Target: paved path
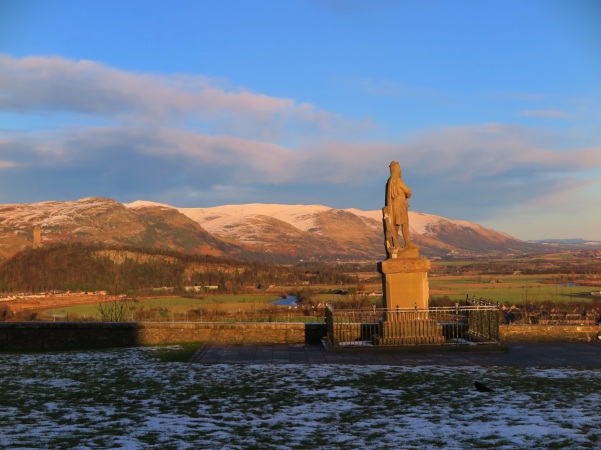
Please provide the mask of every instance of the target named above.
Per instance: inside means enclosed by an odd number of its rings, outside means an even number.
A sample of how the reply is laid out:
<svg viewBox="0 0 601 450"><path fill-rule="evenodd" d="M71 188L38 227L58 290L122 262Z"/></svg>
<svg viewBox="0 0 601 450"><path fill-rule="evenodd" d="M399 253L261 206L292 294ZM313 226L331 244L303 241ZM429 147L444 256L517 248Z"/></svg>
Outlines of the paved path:
<svg viewBox="0 0 601 450"><path fill-rule="evenodd" d="M391 349L357 349L329 352L319 345L287 344L231 344L225 345L209 344L202 347L191 359L190 363L219 364L347 364L370 365L434 365L457 366L475 365L480 366L533 366L556 367L601 367L601 343L553 343L529 344L510 344L504 346L505 351L482 352L437 352L395 351Z"/></svg>

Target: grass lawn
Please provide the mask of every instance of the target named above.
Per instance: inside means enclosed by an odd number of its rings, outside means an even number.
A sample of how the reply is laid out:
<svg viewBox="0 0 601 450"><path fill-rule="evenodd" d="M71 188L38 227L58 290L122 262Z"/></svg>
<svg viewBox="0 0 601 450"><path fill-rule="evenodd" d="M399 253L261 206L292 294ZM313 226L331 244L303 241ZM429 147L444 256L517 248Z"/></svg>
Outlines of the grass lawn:
<svg viewBox="0 0 601 450"><path fill-rule="evenodd" d="M212 365L177 363L185 349L174 347L124 349L106 351L33 354L0 354L2 385L0 392L0 448L125 448L130 449L259 448L263 449L352 448L378 449L471 448L507 449L524 448L599 448L601 444L601 424L597 415L601 399L598 370L573 368L555 369L516 367L490 367L315 365ZM496 390L491 393L478 393L472 385L478 379Z"/></svg>

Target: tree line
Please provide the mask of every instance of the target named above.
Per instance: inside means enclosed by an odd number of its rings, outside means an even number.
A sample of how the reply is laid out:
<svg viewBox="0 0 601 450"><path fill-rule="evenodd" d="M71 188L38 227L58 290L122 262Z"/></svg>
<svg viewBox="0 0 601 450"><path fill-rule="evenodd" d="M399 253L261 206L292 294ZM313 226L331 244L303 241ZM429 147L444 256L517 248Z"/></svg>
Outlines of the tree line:
<svg viewBox="0 0 601 450"><path fill-rule="evenodd" d="M27 249L0 264L0 292L46 292L54 290L87 292L105 290L112 294L162 287L182 288L189 285L205 286L209 285L218 286L220 291L234 293L246 286L265 287L275 284L330 283L352 283L356 279L335 268L321 267L300 267L242 261L236 259L181 253L175 251L137 247L114 246L103 244L65 243L50 245L36 249ZM107 253L99 250L126 251L143 257L126 257L117 264Z"/></svg>

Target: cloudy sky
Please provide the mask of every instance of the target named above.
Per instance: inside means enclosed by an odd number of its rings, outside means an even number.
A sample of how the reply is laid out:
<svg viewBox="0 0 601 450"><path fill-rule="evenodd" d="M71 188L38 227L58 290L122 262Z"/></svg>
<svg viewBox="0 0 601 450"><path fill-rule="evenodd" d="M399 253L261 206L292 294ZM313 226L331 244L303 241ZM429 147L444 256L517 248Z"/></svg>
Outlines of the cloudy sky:
<svg viewBox="0 0 601 450"><path fill-rule="evenodd" d="M337 208L381 209L390 160L400 161L405 181L414 191L410 209L455 219L468 220L526 239L582 237L601 240L601 5L597 0L207 0L203 1L105 0L0 0L0 203L26 203L100 196L122 201L152 200L186 208L246 203L321 204Z"/></svg>

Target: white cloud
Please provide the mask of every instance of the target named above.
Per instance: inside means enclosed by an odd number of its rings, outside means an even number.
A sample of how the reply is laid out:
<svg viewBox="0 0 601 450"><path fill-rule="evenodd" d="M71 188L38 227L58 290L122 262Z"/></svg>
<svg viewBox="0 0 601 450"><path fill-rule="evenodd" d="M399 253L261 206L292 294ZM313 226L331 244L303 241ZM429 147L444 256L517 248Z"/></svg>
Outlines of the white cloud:
<svg viewBox="0 0 601 450"><path fill-rule="evenodd" d="M437 180L444 179L467 182L484 177L497 177L521 170L525 178L534 173L575 173L597 167L601 168L601 148L556 149L551 146L556 133L542 129L496 124L485 124L476 126L452 127L420 133L404 142L390 143L356 142L332 142L319 144L302 155L303 172L311 172L316 179L322 181L348 182L367 179L388 166L390 160L398 160L402 167L408 167L412 173L427 177L436 176Z"/></svg>
<svg viewBox="0 0 601 450"><path fill-rule="evenodd" d="M45 130L0 133L0 192L38 196L28 201L63 197L65 192L76 198L95 194L130 201L141 198L187 206L268 201L319 204L335 198L340 203L327 206L373 209L381 208L383 184L388 176L388 162L398 160L415 193L412 208L457 219L482 221L493 216L502 221L506 210L519 214L525 204L538 211L560 211L567 203L587 213L596 200L586 193L600 189L601 148L568 146L574 132L495 123L426 130L396 142L367 141L347 136L341 140L340 131L363 126L307 103L223 87L223 82L198 76L159 76L121 71L92 61L73 61L56 57L36 57L17 59L0 55L0 110L23 114L74 115L76 119ZM103 126L90 126L85 117L103 118ZM394 93L395 86L384 83L383 87ZM538 112L553 115L552 109Z"/></svg>
<svg viewBox="0 0 601 450"><path fill-rule="evenodd" d="M25 148L27 155L25 159L33 166L51 166L55 169L93 167L100 171L104 167L106 172L115 167L130 167L137 170L150 169L154 165L181 164L186 171L210 172L214 178L233 179L240 183L249 185L253 183L274 184L285 182L290 177L290 167L295 167L298 156L288 149L272 143L227 136L210 136L179 129L139 127L125 127L91 127L71 130L57 136L53 133L32 134L28 139L23 136L18 140L5 139L0 148L0 155L16 154L11 148L20 150L19 155L23 157ZM14 166L17 162L5 161L4 167ZM140 160L146 160L145 167L136 167ZM157 184L161 180L152 180Z"/></svg>
<svg viewBox="0 0 601 450"><path fill-rule="evenodd" d="M523 202L515 202L505 205L500 205L490 210L488 216L481 221L482 225L501 230L522 239L567 238L577 238L601 240L599 232L599 223L601 219L599 209L595 207L601 195L601 183L597 179L581 180L574 179L568 180L559 180L553 185L549 186L548 192L542 192L540 196Z"/></svg>
<svg viewBox="0 0 601 450"><path fill-rule="evenodd" d="M245 134L272 137L284 131L289 127L301 127L315 131L347 126L343 118L318 108L311 104L299 102L289 98L279 98L238 89L225 90L211 79L200 76L173 76L169 77L121 71L93 61L74 61L59 57L30 57L19 59L0 54L0 109L21 113L52 112L70 112L147 121L167 121L185 118L206 126L206 121L212 122L214 127Z"/></svg>
<svg viewBox="0 0 601 450"><path fill-rule="evenodd" d="M0 159L0 169L9 168L13 168L18 166L19 164L16 163L11 161L1 161Z"/></svg>
<svg viewBox="0 0 601 450"><path fill-rule="evenodd" d="M484 125L448 128L418 135L406 143L406 150L425 173L439 174L450 173L458 174L460 178L466 178L497 175L517 170L537 171L544 170L557 170L563 172L586 169L593 167L601 167L601 150L595 148L567 149L555 149L552 144L557 132L521 126L497 124L484 124Z"/></svg>
<svg viewBox="0 0 601 450"><path fill-rule="evenodd" d="M6 138L0 147L0 155L6 167L19 161L6 156L26 153L29 164L78 167L93 165L99 167L126 167L145 159L148 167L175 164L183 170L201 174L209 172L215 183L221 185L288 185L300 182L333 186L352 186L357 189L362 185L387 176L388 165L391 160L399 160L406 176L419 180L433 179L437 186L453 185L454 190L468 190L476 182L484 183L487 190L508 189L515 192L525 188L524 198L530 198L552 189L556 180L575 180L574 189L578 189L582 173L601 167L601 150L594 148L560 150L541 146L548 140L544 133L526 128L496 125L451 128L422 134L402 143L338 142L315 142L306 147L290 148L273 143L230 136L214 136L172 128L129 126L85 128L67 131L60 135L56 133L34 134L27 139L12 140L15 150L11 152L11 141ZM545 190L536 188L546 184ZM482 191L471 195L486 194Z"/></svg>

